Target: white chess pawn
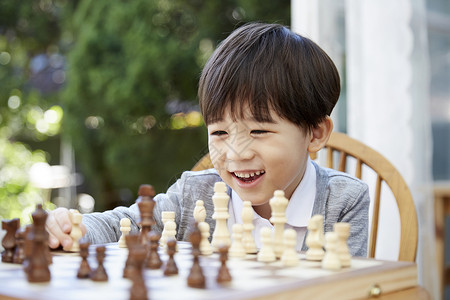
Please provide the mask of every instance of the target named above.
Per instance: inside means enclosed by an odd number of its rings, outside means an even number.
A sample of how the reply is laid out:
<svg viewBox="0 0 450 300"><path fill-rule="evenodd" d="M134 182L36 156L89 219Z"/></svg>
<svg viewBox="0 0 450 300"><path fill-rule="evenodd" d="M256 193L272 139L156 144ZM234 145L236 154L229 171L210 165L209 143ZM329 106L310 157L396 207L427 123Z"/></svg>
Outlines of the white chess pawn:
<svg viewBox="0 0 450 300"><path fill-rule="evenodd" d="M334 232L327 232L325 235L325 241L326 239L325 247L326 251L322 261L322 267L323 269L332 270L340 270L341 268L341 264L337 251L338 235Z"/></svg>
<svg viewBox="0 0 450 300"><path fill-rule="evenodd" d="M175 212L171 211L163 211L161 214L161 219L164 225L163 231L159 242L160 247L161 247L165 248L168 240L166 236L165 225L168 220L175 222Z"/></svg>
<svg viewBox="0 0 450 300"><path fill-rule="evenodd" d="M176 225L175 221L169 220L167 220L164 226L164 228L162 234L165 238L164 241L165 241L162 247L165 248L167 247L167 241L169 241L172 239L176 240ZM160 245L161 243L161 238L160 240Z"/></svg>
<svg viewBox="0 0 450 300"><path fill-rule="evenodd" d="M296 250L297 238L297 233L294 229L290 228L289 228L284 231L283 237L284 239L284 249L283 253L281 257L281 262L282 262L284 266L289 266L289 267L298 265L300 260L298 254Z"/></svg>
<svg viewBox="0 0 450 300"><path fill-rule="evenodd" d="M272 230L268 227L263 227L260 231L262 246L257 256L257 260L263 262L272 262L276 260L276 258L275 254L273 250L272 239Z"/></svg>
<svg viewBox="0 0 450 300"><path fill-rule="evenodd" d="M243 244L247 254L252 254L257 253L257 249L252 232L254 228L253 221L254 211L253 209L250 201L244 201L243 204L242 214L243 226L243 238L242 236Z"/></svg>
<svg viewBox="0 0 450 300"><path fill-rule="evenodd" d="M201 200L197 200L196 203L193 214L195 221L198 223L204 222L206 218L206 210L204 206L204 202Z"/></svg>
<svg viewBox="0 0 450 300"><path fill-rule="evenodd" d="M228 256L231 257L241 258L245 257L246 253L245 249L242 242L242 238L243 228L242 224L234 224L232 227L232 243L230 249L229 247Z"/></svg>
<svg viewBox="0 0 450 300"><path fill-rule="evenodd" d="M200 248L201 254L207 256L207 255L211 255L213 253L213 249L209 241L210 233L210 227L208 223L204 222L200 222L199 224L198 222L198 227L201 233L201 237L202 237L200 244Z"/></svg>
<svg viewBox="0 0 450 300"><path fill-rule="evenodd" d="M314 215L309 221L307 227L308 231L305 242L309 249L306 252L306 260L313 261L321 261L325 253L323 249L324 244L323 233L323 215Z"/></svg>
<svg viewBox="0 0 450 300"><path fill-rule="evenodd" d="M274 226L273 241L273 246L276 257L279 258L282 256L284 248L283 241L284 228L287 221L286 214L286 209L289 202L285 196L284 191L280 190L275 190L273 198L271 198L269 202L272 212L271 216L270 221Z"/></svg>
<svg viewBox="0 0 450 300"><path fill-rule="evenodd" d="M165 223L165 222L169 220L173 220L174 222L175 218L175 212L173 211L162 211L161 216L161 220L164 225Z"/></svg>
<svg viewBox="0 0 450 300"><path fill-rule="evenodd" d="M122 234L118 242L118 246L121 248L127 248L125 238L129 233L131 230L131 223L130 219L126 218L122 218L120 221L120 230Z"/></svg>
<svg viewBox="0 0 450 300"><path fill-rule="evenodd" d="M338 237L337 250L337 251L342 267L350 267L351 265L351 255L348 246L347 241L350 234L350 224L345 222L334 223L334 233L335 231Z"/></svg>
<svg viewBox="0 0 450 300"><path fill-rule="evenodd" d="M82 232L80 226L80 225L82 221L82 214L77 211L78 210L72 210L74 211L70 211L70 217L72 224L72 229L70 233L70 237L71 237L73 242L71 248L66 251L70 251L75 252L80 251L79 242L82 236Z"/></svg>

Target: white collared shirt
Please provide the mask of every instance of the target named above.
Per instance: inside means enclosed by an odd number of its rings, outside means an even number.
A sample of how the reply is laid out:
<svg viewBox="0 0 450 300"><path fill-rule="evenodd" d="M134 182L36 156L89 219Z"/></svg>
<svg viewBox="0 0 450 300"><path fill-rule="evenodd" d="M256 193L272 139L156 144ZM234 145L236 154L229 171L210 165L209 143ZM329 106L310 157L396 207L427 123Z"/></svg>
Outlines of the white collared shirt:
<svg viewBox="0 0 450 300"><path fill-rule="evenodd" d="M310 159L308 159L307 165L304 176L292 195L287 207L286 212L287 223L285 224L285 228L293 228L297 233L297 244L296 248L299 252L302 247L304 238L307 230L307 225L312 213L316 192L316 170ZM227 223L228 224L228 228L232 233L232 227L235 223L242 224L242 216L243 202L239 196L235 191L232 191L231 199L230 199L228 207L230 216ZM273 230L274 226L267 219L263 218L254 211L253 222L254 227L253 234L257 248L261 248L260 233L261 228L265 227L269 227Z"/></svg>

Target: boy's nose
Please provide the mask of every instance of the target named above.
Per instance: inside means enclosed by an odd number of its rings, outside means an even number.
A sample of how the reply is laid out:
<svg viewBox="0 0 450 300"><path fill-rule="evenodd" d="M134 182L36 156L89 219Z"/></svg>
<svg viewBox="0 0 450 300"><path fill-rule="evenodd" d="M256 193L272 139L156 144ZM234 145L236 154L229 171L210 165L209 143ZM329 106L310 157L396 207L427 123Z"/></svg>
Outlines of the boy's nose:
<svg viewBox="0 0 450 300"><path fill-rule="evenodd" d="M249 140L245 140L235 141L232 143L227 144L226 157L229 160L237 161L240 160L247 160L252 158L254 154L254 152L251 146L251 144L252 140L250 138Z"/></svg>

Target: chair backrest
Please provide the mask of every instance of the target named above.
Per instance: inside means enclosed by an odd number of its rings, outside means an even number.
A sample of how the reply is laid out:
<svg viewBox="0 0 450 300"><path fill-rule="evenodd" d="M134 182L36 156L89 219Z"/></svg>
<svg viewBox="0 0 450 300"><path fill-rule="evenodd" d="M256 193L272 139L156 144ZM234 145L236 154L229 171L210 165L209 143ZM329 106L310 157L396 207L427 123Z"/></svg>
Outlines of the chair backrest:
<svg viewBox="0 0 450 300"><path fill-rule="evenodd" d="M400 218L400 246L398 260L403 261L415 261L416 257L418 237L418 227L416 210L411 193L406 183L401 175L395 167L383 156L375 150L343 133L333 132L323 151L326 151L326 167L332 168L344 172L348 173L362 180L363 170L364 165L373 170L376 175L375 196L371 200L373 203L372 222L368 250L368 257L374 258L377 241L380 206L383 182L389 187L396 201L398 207ZM196 171L211 168L213 167L208 153L196 163L192 170ZM355 171L351 173L348 169L351 164L348 161L348 157L353 157L356 163L354 163ZM315 160L315 153L311 153L311 157Z"/></svg>

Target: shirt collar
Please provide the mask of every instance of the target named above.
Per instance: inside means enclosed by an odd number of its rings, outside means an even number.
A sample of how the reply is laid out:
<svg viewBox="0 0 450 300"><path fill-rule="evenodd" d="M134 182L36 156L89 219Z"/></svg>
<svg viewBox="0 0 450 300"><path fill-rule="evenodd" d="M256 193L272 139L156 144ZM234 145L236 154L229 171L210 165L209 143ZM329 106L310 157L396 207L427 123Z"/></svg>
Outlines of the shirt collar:
<svg viewBox="0 0 450 300"><path fill-rule="evenodd" d="M316 171L312 161L308 158L305 172L301 181L293 193L286 209L286 213L287 223L293 227L306 227L311 216L315 199L316 191ZM242 216L243 202L237 193L233 189L229 209L231 219L233 219L234 223L238 223L242 224ZM262 219L255 211L254 213L253 220L258 219Z"/></svg>

